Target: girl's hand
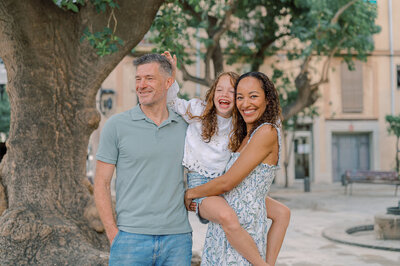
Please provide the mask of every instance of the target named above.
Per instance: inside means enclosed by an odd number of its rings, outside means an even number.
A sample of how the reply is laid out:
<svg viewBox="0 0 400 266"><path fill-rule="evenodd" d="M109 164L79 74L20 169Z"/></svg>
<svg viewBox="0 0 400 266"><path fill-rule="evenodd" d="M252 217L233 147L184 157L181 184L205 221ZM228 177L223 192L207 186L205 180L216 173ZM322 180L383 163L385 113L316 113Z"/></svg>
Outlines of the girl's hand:
<svg viewBox="0 0 400 266"><path fill-rule="evenodd" d="M172 56L169 51L165 51L165 52L160 55L162 55L166 57L171 64L172 66L172 76L175 81L176 74L177 60L176 55Z"/></svg>
<svg viewBox="0 0 400 266"><path fill-rule="evenodd" d="M189 207L189 211L191 211L195 212L196 211L197 203L196 203L192 201Z"/></svg>

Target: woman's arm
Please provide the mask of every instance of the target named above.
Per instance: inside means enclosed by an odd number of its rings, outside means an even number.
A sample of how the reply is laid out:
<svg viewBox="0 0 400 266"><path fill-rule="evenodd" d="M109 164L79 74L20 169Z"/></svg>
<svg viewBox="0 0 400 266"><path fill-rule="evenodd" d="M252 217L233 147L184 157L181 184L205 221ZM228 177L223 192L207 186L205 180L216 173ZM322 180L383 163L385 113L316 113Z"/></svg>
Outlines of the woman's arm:
<svg viewBox="0 0 400 266"><path fill-rule="evenodd" d="M267 239L266 262L272 266L275 265L276 261L284 239L286 232L288 226L290 221L290 209L283 204L267 196L266 201L266 206L267 214L268 218L272 220L272 224L268 232Z"/></svg>
<svg viewBox="0 0 400 266"><path fill-rule="evenodd" d="M194 198L220 195L231 190L239 184L243 179L247 177L252 170L259 164L265 160L272 152L273 147L278 143L278 137L276 129L270 125L265 125L258 129L247 146L241 153L239 157L229 170L223 175L203 185L187 190L185 196L185 202L189 202Z"/></svg>

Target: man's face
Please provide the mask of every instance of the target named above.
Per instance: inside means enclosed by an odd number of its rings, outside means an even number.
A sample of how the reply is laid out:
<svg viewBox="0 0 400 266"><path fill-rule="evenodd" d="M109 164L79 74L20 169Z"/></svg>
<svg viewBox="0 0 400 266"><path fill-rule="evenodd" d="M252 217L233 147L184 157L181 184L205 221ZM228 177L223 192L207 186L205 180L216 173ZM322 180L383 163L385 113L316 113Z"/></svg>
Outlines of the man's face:
<svg viewBox="0 0 400 266"><path fill-rule="evenodd" d="M136 79L136 92L139 99L140 104L146 106L154 106L158 104L162 103L166 101L167 90L172 83L172 78L167 75L164 71L160 71L160 67L158 63L150 63L137 66Z"/></svg>

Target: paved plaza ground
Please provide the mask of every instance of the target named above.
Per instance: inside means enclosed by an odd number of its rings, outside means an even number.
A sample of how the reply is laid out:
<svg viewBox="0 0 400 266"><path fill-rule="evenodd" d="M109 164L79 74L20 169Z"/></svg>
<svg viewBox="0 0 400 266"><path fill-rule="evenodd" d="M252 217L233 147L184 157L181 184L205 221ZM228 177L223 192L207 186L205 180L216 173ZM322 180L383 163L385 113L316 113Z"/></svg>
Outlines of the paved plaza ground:
<svg viewBox="0 0 400 266"><path fill-rule="evenodd" d="M302 184L298 183L286 189L273 184L270 196L286 204L291 210L291 220L286 237L279 256L276 266L311 266L322 265L326 266L343 265L366 265L370 266L381 265L387 266L400 265L400 252L374 249L342 244L328 240L321 235L323 231L341 224L347 224L351 226L373 224L374 214L385 213L387 207L397 206L400 196L394 196L394 186L366 184L353 184L353 195L344 195L344 189L340 184L320 185L312 184L310 193L304 193ZM193 227L193 250L194 254L201 254L206 230L206 226L200 224L192 212L189 219ZM372 231L364 233L363 238L371 238L371 243L375 241ZM392 242L395 247L400 247L400 240Z"/></svg>

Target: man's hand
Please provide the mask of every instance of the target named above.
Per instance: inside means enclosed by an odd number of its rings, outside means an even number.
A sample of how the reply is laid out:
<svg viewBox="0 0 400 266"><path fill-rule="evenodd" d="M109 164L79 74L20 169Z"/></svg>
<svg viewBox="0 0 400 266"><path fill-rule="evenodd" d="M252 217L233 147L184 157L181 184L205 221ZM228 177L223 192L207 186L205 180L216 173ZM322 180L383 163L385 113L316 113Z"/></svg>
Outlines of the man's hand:
<svg viewBox="0 0 400 266"><path fill-rule="evenodd" d="M194 211L196 209L194 207L194 210L193 209L192 204L197 204L191 201L193 200L190 198L188 198L188 195L187 190L186 190L184 198L185 205L187 210L189 211Z"/></svg>
<svg viewBox="0 0 400 266"><path fill-rule="evenodd" d="M118 232L118 228L116 227L112 227L114 228L111 228L107 230L106 229L106 234L108 239L110 243L110 245L111 245L114 239Z"/></svg>
<svg viewBox="0 0 400 266"><path fill-rule="evenodd" d="M169 51L165 51L165 52L160 55L162 55L166 57L171 64L172 66L172 77L175 81L176 80L176 76L177 60L176 55L172 56Z"/></svg>

